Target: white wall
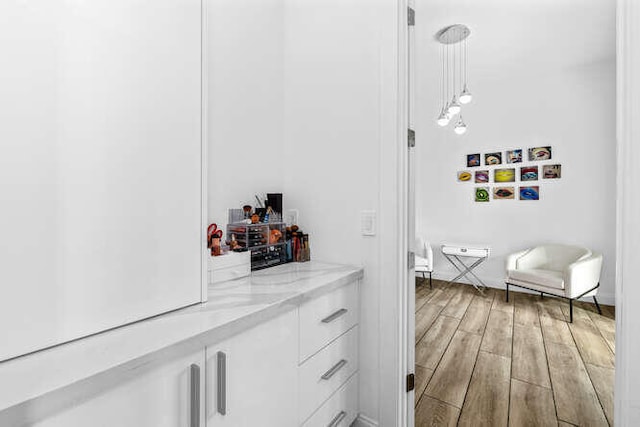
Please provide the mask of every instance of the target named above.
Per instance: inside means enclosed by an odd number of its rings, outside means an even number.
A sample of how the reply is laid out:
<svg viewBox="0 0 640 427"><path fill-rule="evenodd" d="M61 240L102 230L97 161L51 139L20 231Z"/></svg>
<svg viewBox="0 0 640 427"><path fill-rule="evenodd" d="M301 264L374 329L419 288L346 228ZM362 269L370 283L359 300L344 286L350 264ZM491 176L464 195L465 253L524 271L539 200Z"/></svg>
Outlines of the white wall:
<svg viewBox="0 0 640 427"><path fill-rule="evenodd" d="M285 191L288 206L300 209L300 223L311 236L312 258L336 262L363 265L366 273L361 288L360 368L360 412L371 420L379 420L380 378L380 305L381 271L385 261L380 257L385 230L370 238L360 235L360 211L374 210L381 214L380 170L382 161L382 105L381 6L384 2L331 0L298 1L290 0L286 5L285 62Z"/></svg>
<svg viewBox="0 0 640 427"><path fill-rule="evenodd" d="M226 224L227 208L240 205L256 191L278 191L284 194L285 209L299 209L299 225L311 235L311 259L364 266L365 274L362 284L360 339L360 412L374 423L383 418L381 425L393 425L398 414L393 400L397 397L403 377L387 368L398 362L382 360L380 338L396 325L396 317L381 324L381 300L387 292L396 297L396 287L388 277L397 277L394 243L398 236L397 202L387 202L389 194L395 198L396 172L397 68L397 2L393 0L310 0L303 2L292 0L253 0L248 3L228 0L211 0L209 4L209 89L208 93L209 173L209 220ZM363 209L378 212L378 235L367 237L360 235L360 214ZM399 353L399 346L386 346L387 353ZM246 166L240 159L251 155ZM385 381L398 386L383 386Z"/></svg>
<svg viewBox="0 0 640 427"><path fill-rule="evenodd" d="M228 208L239 208L244 204L256 206L254 195L258 192L281 192L284 180L283 148L284 135L283 106L284 0L209 0L207 4L208 32L208 70L207 128L209 142L208 153L209 162L208 169L208 216L210 223L227 224Z"/></svg>
<svg viewBox="0 0 640 427"><path fill-rule="evenodd" d="M470 59L470 88L474 95L474 102L462 110L469 130L463 137L456 135L451 127L441 128L434 121L439 111L439 45L435 42L428 26L418 27L417 90L417 229L435 246L435 277L450 279L457 273L438 251L442 242L488 244L492 250L491 258L476 271L490 286L503 287L504 259L509 253L544 242L562 242L586 246L605 254L599 297L605 303L614 303L615 261L615 78L614 42L610 43L611 55L607 58L598 58L593 62L565 61L554 51L554 60L546 60L544 50L524 63L496 62L493 67L487 66L487 58L478 59L484 66L474 69L474 49L484 52L489 50L483 37L490 39L491 28L474 24L473 17L467 17L472 33L469 43ZM558 180L541 180L531 184L540 186L541 201L492 200L488 203L474 203L474 188L482 184L456 182L456 172L466 169L466 154L499 151L549 145L554 149L551 162L529 162L533 164L562 163L562 178ZM601 29L603 38L611 37L609 27ZM572 40L577 49L584 43L580 37ZM501 16L497 15L492 25L499 29ZM589 26L589 32L600 31L597 27ZM481 167L468 169L492 169L496 167ZM515 49L527 49L519 44ZM422 1L424 15L426 6Z"/></svg>

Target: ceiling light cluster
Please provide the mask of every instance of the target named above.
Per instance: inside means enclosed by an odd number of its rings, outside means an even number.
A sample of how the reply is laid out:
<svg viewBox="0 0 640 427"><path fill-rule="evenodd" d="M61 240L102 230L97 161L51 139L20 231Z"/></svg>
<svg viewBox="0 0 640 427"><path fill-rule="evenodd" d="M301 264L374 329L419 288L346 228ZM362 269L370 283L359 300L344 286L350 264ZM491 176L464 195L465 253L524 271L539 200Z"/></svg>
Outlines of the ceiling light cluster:
<svg viewBox="0 0 640 427"><path fill-rule="evenodd" d="M441 83L441 111L436 121L439 126L446 127L457 114L459 118L455 121L454 132L459 135L466 133L467 127L461 115L462 105L469 104L472 99L472 95L467 86L467 39L470 34L470 30L466 25L456 24L441 29L436 35L436 40L442 44L441 51L442 76Z"/></svg>

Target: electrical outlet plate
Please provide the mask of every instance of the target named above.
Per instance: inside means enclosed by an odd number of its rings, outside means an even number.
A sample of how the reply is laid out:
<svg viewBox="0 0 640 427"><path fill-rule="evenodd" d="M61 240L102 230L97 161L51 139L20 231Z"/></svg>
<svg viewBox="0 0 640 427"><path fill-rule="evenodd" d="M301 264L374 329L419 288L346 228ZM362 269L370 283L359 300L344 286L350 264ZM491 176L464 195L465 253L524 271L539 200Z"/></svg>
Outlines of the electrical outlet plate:
<svg viewBox="0 0 640 427"><path fill-rule="evenodd" d="M296 209L289 209L285 211L283 221L288 225L299 225L299 211Z"/></svg>
<svg viewBox="0 0 640 427"><path fill-rule="evenodd" d="M376 234L377 218L376 211L370 210L362 210L361 213L361 234L364 236L375 236Z"/></svg>

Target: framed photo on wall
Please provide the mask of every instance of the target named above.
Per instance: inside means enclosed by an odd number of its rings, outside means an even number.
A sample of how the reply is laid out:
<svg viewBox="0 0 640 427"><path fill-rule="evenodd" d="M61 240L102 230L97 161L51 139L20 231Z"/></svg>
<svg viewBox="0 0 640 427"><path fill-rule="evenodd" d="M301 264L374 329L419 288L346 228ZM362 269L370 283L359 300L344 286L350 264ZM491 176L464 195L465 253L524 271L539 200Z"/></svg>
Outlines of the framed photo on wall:
<svg viewBox="0 0 640 427"><path fill-rule="evenodd" d="M550 145L545 147L541 147L529 148L528 153L528 160L531 161L550 160L552 157L552 148Z"/></svg>
<svg viewBox="0 0 640 427"><path fill-rule="evenodd" d="M529 166L525 167L521 167L520 170L520 180L523 181L537 181L538 179L538 166Z"/></svg>
<svg viewBox="0 0 640 427"><path fill-rule="evenodd" d="M523 150L521 149L517 149L513 150L510 150L506 152L506 163L521 163L523 160Z"/></svg>
<svg viewBox="0 0 640 427"><path fill-rule="evenodd" d="M544 165L543 168L543 173L542 175L544 179L557 179L561 178L561 165L559 164L556 164L552 165Z"/></svg>
<svg viewBox="0 0 640 427"><path fill-rule="evenodd" d="M476 153L478 154L468 154L467 157L467 167L476 167L481 165L480 161L481 157L480 153Z"/></svg>
<svg viewBox="0 0 640 427"><path fill-rule="evenodd" d="M500 152L496 152L492 153L489 153L485 154L485 165L489 166L492 165L497 165L502 164L502 153Z"/></svg>

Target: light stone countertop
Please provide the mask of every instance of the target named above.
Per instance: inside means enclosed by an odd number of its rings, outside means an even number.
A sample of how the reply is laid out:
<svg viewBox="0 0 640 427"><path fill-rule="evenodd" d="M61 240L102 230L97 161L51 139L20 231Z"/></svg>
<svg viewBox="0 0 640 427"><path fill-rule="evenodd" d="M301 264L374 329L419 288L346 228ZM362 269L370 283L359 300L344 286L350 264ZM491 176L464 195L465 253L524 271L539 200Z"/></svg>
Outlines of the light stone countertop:
<svg viewBox="0 0 640 427"><path fill-rule="evenodd" d="M132 371L141 368L150 369L177 355L188 354L232 336L296 307L305 302L362 278L364 270L360 267L324 263L314 261L305 263L292 263L254 272L248 277L208 286L208 302L192 306L4 362L0 363L0 425L3 419L10 419L28 408L40 407L43 412L51 411L66 401L82 397L89 388L103 387L124 380Z"/></svg>

